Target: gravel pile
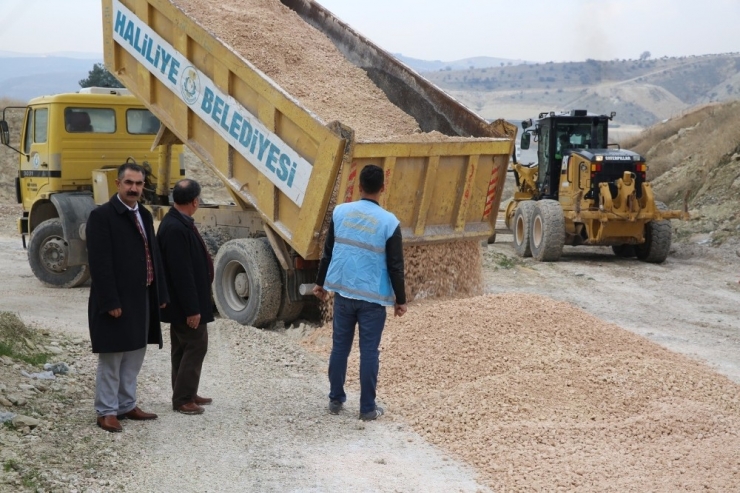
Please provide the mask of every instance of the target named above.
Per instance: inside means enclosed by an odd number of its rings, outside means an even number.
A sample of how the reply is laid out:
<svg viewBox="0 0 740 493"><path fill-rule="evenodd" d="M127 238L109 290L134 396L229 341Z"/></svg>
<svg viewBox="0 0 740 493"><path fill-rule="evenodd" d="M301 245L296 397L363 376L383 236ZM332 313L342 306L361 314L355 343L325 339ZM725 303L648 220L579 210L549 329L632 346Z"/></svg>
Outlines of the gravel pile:
<svg viewBox="0 0 740 493"><path fill-rule="evenodd" d="M478 468L487 484L497 491L548 490L577 491L734 491L740 488L740 387L707 367L588 314L574 306L539 296L506 294L414 304L404 318L388 320L382 346L378 394L394 412L403 416L421 435ZM331 341L331 327L325 326L304 339L304 345L328 357ZM358 347L353 349L347 383L357 389Z"/></svg>

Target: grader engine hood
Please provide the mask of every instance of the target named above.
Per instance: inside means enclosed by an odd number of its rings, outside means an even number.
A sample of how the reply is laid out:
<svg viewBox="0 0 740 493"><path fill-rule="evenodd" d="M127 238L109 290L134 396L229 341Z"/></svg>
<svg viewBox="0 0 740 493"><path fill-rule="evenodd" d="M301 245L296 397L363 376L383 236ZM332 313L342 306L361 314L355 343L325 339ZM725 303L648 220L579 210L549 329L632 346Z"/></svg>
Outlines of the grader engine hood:
<svg viewBox="0 0 740 493"><path fill-rule="evenodd" d="M646 182L646 167L644 158L640 155L631 151L606 149L602 150L579 151L575 154L579 154L589 165L590 183L590 189L586 193L586 198L592 199L598 204L602 186L607 186L613 197L619 193L618 186L618 181L628 173L632 175L631 179L634 183L634 187L638 198L642 198L642 184Z"/></svg>

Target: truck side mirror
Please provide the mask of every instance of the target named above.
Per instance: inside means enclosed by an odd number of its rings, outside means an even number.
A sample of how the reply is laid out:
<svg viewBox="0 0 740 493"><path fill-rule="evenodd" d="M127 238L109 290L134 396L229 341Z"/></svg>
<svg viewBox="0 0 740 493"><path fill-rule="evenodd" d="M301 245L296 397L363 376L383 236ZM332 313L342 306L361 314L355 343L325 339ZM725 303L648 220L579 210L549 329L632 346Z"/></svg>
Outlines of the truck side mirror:
<svg viewBox="0 0 740 493"><path fill-rule="evenodd" d="M530 146L531 134L528 132L524 132L521 137L520 148L525 150L530 148Z"/></svg>
<svg viewBox="0 0 740 493"><path fill-rule="evenodd" d="M10 142L9 129L7 122L4 120L0 120L0 142L4 145L9 146Z"/></svg>

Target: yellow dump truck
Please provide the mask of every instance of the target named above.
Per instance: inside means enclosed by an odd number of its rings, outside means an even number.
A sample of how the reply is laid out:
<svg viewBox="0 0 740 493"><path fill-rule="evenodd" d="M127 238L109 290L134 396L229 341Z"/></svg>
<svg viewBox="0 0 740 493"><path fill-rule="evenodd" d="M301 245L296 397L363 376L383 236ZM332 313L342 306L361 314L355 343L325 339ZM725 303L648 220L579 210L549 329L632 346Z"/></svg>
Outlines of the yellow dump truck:
<svg viewBox="0 0 740 493"><path fill-rule="evenodd" d="M229 232L230 241L219 244L215 264L214 298L221 314L245 324L261 326L278 319L289 320L297 316L307 298L300 286L314 281L321 250L322 232L333 204L358 199L358 173L368 162L380 165L386 172L386 191L382 203L400 219L405 243L447 242L465 240L485 240L493 234L502 188L517 128L503 121L488 123L347 26L320 5L307 0L281 0L307 22L328 36L351 63L380 76L372 78L396 105L415 118L423 130L476 139L366 142L355 138L353 130L340 122L325 123L286 91L168 0L103 0L104 58L107 68L164 124L155 144L184 143L221 178L235 205L200 210L199 222Z"/></svg>
<svg viewBox="0 0 740 493"><path fill-rule="evenodd" d="M98 204L108 200L115 190L111 180L117 167L129 158L147 167L160 168L167 165L167 179L158 183L158 173L149 173L145 193L147 203L167 203L169 190L184 171L180 145L174 149L175 160L171 159L172 149L163 148L152 150L152 142L160 127L159 121L139 100L124 89L87 88L75 93L59 94L34 98L26 106L5 108L0 123L0 139L4 145L12 146L17 132L20 148L13 147L19 154L19 168L15 183L17 200L22 206L22 215L18 220L18 229L25 247L28 236L28 260L34 275L47 285L70 288L83 284L89 277L84 235L84 225L91 210ZM11 129L5 114L13 111L23 111L23 125L18 129ZM157 184L161 195L156 195ZM94 187L99 196L93 196Z"/></svg>

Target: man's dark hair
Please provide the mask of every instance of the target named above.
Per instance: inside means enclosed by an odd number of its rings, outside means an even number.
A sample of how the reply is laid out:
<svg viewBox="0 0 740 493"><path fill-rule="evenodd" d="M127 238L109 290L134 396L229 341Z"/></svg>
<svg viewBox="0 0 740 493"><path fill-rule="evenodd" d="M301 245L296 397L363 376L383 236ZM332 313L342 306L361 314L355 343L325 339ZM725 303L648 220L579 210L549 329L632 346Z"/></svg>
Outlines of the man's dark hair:
<svg viewBox="0 0 740 493"><path fill-rule="evenodd" d="M365 193L374 194L380 191L384 184L384 174L382 168L376 165L370 164L363 168L360 174L360 184Z"/></svg>
<svg viewBox="0 0 740 493"><path fill-rule="evenodd" d="M173 189L173 199L176 204L181 205L185 205L190 203L200 196L201 191L201 187L197 181L190 179L182 179L176 183Z"/></svg>
<svg viewBox="0 0 740 493"><path fill-rule="evenodd" d="M129 162L126 162L118 167L118 172L117 176L119 180L123 179L126 170L130 170L132 171L141 173L146 180L146 170L141 166L137 164Z"/></svg>

